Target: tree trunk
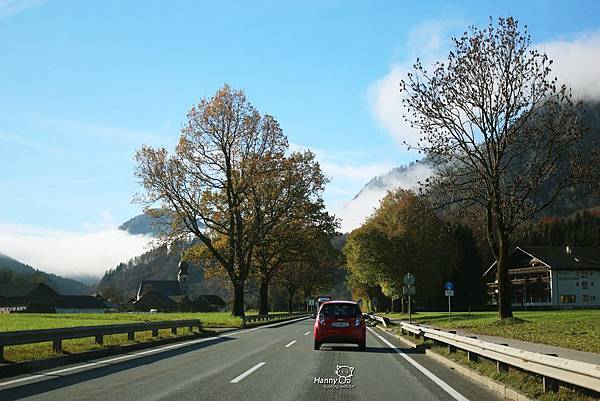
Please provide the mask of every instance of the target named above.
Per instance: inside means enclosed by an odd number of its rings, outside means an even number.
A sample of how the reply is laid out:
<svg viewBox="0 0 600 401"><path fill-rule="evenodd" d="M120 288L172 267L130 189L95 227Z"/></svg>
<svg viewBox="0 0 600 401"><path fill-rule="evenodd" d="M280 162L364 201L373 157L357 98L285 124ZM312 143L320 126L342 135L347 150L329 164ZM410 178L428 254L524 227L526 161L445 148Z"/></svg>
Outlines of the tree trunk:
<svg viewBox="0 0 600 401"><path fill-rule="evenodd" d="M498 237L498 256L497 265L498 295L499 319L504 319L513 317L512 310L512 295L511 284L508 272L510 266L509 255L509 242L508 237L504 232L499 232Z"/></svg>
<svg viewBox="0 0 600 401"><path fill-rule="evenodd" d="M244 310L244 283L235 282L233 283L234 289L234 296L232 308L232 315L242 317L245 315Z"/></svg>
<svg viewBox="0 0 600 401"><path fill-rule="evenodd" d="M290 294L288 297L288 313L292 313L293 311L293 294Z"/></svg>
<svg viewBox="0 0 600 401"><path fill-rule="evenodd" d="M269 311L268 298L268 292L269 280L266 278L262 278L260 283L259 306L259 314L262 315L267 315Z"/></svg>

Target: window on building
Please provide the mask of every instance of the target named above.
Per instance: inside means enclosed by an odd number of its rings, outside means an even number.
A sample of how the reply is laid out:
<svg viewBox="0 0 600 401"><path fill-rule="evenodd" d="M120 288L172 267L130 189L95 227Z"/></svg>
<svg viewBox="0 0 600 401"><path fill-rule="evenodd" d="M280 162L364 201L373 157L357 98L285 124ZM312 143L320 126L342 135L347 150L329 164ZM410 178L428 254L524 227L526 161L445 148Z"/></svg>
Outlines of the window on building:
<svg viewBox="0 0 600 401"><path fill-rule="evenodd" d="M587 278L588 276L588 272L581 272L581 273L580 277L583 278Z"/></svg>
<svg viewBox="0 0 600 401"><path fill-rule="evenodd" d="M576 303L576 296L574 295L561 295L560 298L560 302L564 304L572 303Z"/></svg>
<svg viewBox="0 0 600 401"><path fill-rule="evenodd" d="M584 302L588 302L590 301L590 297L588 295L584 294L583 296L582 294L582 301Z"/></svg>
<svg viewBox="0 0 600 401"><path fill-rule="evenodd" d="M582 281L581 284L581 288L584 289L588 289L588 282L586 281Z"/></svg>

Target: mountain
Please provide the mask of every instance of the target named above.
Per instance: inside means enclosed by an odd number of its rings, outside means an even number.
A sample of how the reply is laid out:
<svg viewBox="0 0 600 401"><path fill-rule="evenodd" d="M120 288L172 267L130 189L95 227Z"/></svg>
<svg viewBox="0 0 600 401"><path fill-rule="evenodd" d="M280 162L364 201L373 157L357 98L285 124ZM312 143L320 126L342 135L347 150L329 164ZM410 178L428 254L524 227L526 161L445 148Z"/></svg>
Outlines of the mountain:
<svg viewBox="0 0 600 401"><path fill-rule="evenodd" d="M92 292L93 288L78 281L38 270L28 265L18 261L4 254L0 253L0 272L13 272L20 282L43 282L47 284L60 294L69 295L73 295L88 294Z"/></svg>
<svg viewBox="0 0 600 401"><path fill-rule="evenodd" d="M116 294L122 299L127 300L135 296L142 280L176 280L181 252L172 250L168 250L166 246L160 246L124 263L121 263L113 269L108 270L98 284L97 289L101 294ZM188 282L191 298L201 294L216 294L227 300L231 298L231 292L223 280L216 278L205 278L202 266L191 264L189 268L189 275Z"/></svg>
<svg viewBox="0 0 600 401"><path fill-rule="evenodd" d="M359 191L355 197L344 205L338 214L342 219L342 232L348 232L360 226L366 219L378 206L380 201L388 192L399 188L417 190L419 183L432 174L432 165L426 158L403 166L397 167L382 175L373 178ZM558 199L542 212L543 216L558 216L563 217L571 215L580 210L591 209L600 205L600 194L595 194L588 188L576 188L566 192L562 198ZM583 125L589 128L591 132L586 138L584 148L590 153L600 147L600 102L594 101L588 101L583 104L583 111L581 115Z"/></svg>
<svg viewBox="0 0 600 401"><path fill-rule="evenodd" d="M418 190L418 181L422 181L431 175L432 171L431 167L426 160L421 161L416 161L404 166L397 167L382 175L372 178L354 197L354 198L345 204L338 213L342 220L342 232L349 232L361 225L366 219L378 206L381 199L385 196L387 192L400 188Z"/></svg>
<svg viewBox="0 0 600 401"><path fill-rule="evenodd" d="M169 225L165 217L155 217L150 214L153 212L147 212L136 216L127 221L120 226L119 229L127 232L133 235L148 235L157 237L163 228Z"/></svg>

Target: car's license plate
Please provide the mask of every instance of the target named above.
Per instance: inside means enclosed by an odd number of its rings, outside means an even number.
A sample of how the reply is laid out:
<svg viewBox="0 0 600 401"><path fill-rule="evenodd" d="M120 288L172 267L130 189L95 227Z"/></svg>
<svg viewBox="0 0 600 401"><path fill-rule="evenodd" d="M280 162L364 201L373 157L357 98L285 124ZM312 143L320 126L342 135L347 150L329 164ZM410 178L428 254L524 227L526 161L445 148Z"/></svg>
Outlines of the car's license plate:
<svg viewBox="0 0 600 401"><path fill-rule="evenodd" d="M332 327L348 327L349 325L349 323L347 322L332 322Z"/></svg>

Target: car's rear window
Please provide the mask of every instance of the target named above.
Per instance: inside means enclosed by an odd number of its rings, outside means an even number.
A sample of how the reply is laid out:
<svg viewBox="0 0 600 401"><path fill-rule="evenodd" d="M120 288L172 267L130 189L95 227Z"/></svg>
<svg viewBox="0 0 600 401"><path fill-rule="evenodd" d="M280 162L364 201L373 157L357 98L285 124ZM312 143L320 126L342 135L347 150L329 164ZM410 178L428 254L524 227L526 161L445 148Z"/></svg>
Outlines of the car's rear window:
<svg viewBox="0 0 600 401"><path fill-rule="evenodd" d="M353 304L333 303L331 304L327 304L322 306L320 313L327 317L343 317L356 316L361 314L361 311L358 305Z"/></svg>

